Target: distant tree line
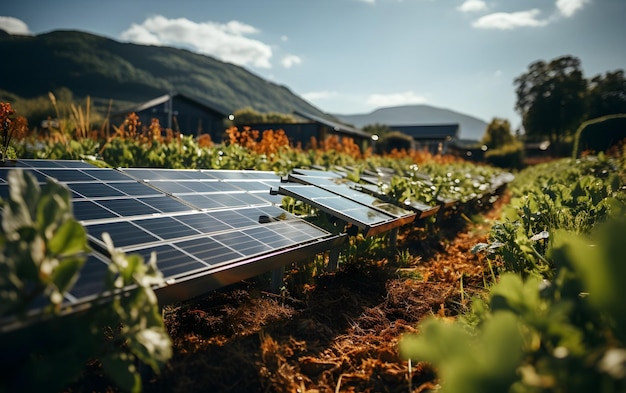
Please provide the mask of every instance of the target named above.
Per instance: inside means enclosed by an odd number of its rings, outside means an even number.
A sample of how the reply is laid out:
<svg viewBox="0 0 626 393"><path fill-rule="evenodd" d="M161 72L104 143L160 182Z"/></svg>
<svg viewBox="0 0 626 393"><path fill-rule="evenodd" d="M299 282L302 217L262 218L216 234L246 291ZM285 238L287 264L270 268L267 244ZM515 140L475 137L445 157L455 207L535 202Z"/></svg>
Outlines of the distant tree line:
<svg viewBox="0 0 626 393"><path fill-rule="evenodd" d="M527 71L515 79L517 100L515 108L521 116L525 134L528 140L539 140L548 138L557 153L560 145L566 138L571 137L582 122L608 115L626 113L626 80L623 69L598 75L590 79L584 78L580 60L573 56L562 56L549 61L536 61L529 66Z"/></svg>

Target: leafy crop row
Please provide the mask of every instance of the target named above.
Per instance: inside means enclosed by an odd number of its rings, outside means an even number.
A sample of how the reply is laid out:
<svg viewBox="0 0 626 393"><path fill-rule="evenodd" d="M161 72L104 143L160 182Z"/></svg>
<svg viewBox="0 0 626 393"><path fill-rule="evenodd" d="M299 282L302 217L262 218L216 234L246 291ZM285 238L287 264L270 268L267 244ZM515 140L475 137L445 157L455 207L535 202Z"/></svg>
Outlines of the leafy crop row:
<svg viewBox="0 0 626 393"><path fill-rule="evenodd" d="M626 254L623 243L626 232L626 199L624 184L626 169L623 158L609 158L602 155L578 160L562 160L529 168L519 173L511 187L513 198L501 221L492 228L489 244L478 244L474 252L486 252L500 274L497 281L483 298L473 299L471 311L453 323L432 318L420 325L420 334L404 336L400 346L403 356L418 361L428 361L436 366L442 382L441 392L589 392L621 392L626 390L626 319L622 302L626 294L623 279L626 275Z"/></svg>
<svg viewBox="0 0 626 393"><path fill-rule="evenodd" d="M61 388L75 377L88 362L96 360L121 389L135 391L142 389L138 366L139 360L157 372L171 355L170 341L165 331L151 287L161 279L153 259L146 264L136 255L120 255L109 241L109 252L112 257L102 295L111 301L95 302L85 311L57 318L64 293L75 283L88 251L85 232L72 216L69 191L61 185L51 182L40 188L33 178L14 172L10 179L10 195L3 208L3 226L0 235L0 319L17 317L17 328L4 331L0 359L2 382L0 389L55 390ZM87 159L104 166L273 170L282 175L296 167L321 166L328 168L339 166L351 168L357 181L360 173L380 167L392 168L397 173L389 191L402 203L407 196L425 203L438 203L438 197L469 200L486 190L498 170L462 163L453 158L433 156L425 152L394 152L386 156L374 156L368 151L362 152L351 139L331 137L323 141L312 141L312 148L307 150L291 146L283 131L267 131L260 135L253 130L232 128L227 131L227 141L217 144L204 136L194 137L161 129L157 121L143 129L133 114L110 135L88 129L88 124L78 128L76 132L52 129L50 135L31 135L7 104L3 113L3 153L11 152L11 158ZM385 238L352 236L343 251L343 258L348 261L368 253L374 253L386 247ZM51 305L38 318L49 322L42 326L25 314L33 301ZM301 202L285 198L286 208L295 213L310 215L313 211ZM406 181L407 195L397 187ZM124 288L124 296L115 296ZM329 221L327 227L337 224Z"/></svg>

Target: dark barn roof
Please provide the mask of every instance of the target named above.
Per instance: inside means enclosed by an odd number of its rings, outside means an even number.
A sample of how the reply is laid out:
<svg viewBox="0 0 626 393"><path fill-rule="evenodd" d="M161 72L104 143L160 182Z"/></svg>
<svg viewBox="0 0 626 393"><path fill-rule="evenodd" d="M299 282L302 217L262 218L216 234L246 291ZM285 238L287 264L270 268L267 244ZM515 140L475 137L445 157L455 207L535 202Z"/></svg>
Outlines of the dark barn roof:
<svg viewBox="0 0 626 393"><path fill-rule="evenodd" d="M204 108L205 110L213 112L217 115L225 118L230 112L223 108L219 108L206 102L198 100L189 96L179 93L173 92L136 105L119 112L119 114L125 114L133 112L140 112L145 110L165 103L174 98L191 103Z"/></svg>
<svg viewBox="0 0 626 393"><path fill-rule="evenodd" d="M297 111L292 112L296 115L312 121L321 125L329 128L335 131L335 132L362 139L370 139L371 135L359 129L337 122L315 115L308 113Z"/></svg>
<svg viewBox="0 0 626 393"><path fill-rule="evenodd" d="M460 131L460 124L430 124L428 125L392 125L388 127L392 130L399 131L410 136L415 140L436 140L457 139Z"/></svg>

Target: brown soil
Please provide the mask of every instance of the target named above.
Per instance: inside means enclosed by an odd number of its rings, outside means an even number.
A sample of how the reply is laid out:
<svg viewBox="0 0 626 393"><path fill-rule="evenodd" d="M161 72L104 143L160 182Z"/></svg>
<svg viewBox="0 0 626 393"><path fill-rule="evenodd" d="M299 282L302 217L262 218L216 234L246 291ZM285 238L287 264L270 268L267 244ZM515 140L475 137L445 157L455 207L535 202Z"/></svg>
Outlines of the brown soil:
<svg viewBox="0 0 626 393"><path fill-rule="evenodd" d="M434 235L432 229L411 227L398 234L398 251L408 250L410 257L399 263L394 256L377 255L343 264L337 272L320 274L311 279L310 267L295 267L286 274L285 288L279 295L268 292L265 277L224 288L205 298L165 309L165 321L174 343L174 356L159 375L144 375L144 392L426 392L437 388L436 371L425 363L411 364L399 357L397 345L402 334L418 331L418 323L428 316L451 318L468 309L471 296L482 292L490 273L483 256L472 254L470 250L477 242L484 242L493 219L498 218L505 196L471 222L467 215L459 213L447 218Z"/></svg>

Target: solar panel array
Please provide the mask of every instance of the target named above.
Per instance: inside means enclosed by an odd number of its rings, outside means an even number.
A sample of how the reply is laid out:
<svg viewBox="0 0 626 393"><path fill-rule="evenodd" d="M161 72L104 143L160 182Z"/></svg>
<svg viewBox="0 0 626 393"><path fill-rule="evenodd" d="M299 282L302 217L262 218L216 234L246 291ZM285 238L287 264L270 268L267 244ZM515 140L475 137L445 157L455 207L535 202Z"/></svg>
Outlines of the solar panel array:
<svg viewBox="0 0 626 393"><path fill-rule="evenodd" d="M284 179L270 171L157 169L153 168L99 168L80 161L50 160L17 160L14 168L0 167L0 197L8 198L7 176L10 170L20 169L31 172L41 184L52 178L68 186L71 192L74 215L86 229L92 250L78 280L65 299L68 305L88 304L104 290L104 279L110 260L102 236L106 231L116 247L127 253L137 253L148 259L153 251L157 253L157 266L164 276L166 283L154 290L162 303L185 300L237 281L260 274L314 254L337 248L345 239L345 234L333 234L281 209L283 195L296 198L357 228L366 236L391 231L391 239L400 226L435 213L441 206L430 206L415 202L399 206L386 202L375 183L389 178L390 173L384 170L362 174L363 183L352 182L346 178L349 168L332 172L315 169L296 169Z"/></svg>
<svg viewBox="0 0 626 393"><path fill-rule="evenodd" d="M297 184L287 183L280 186L278 192L304 201L321 210L340 218L346 222L356 226L362 230L365 236L375 235L409 223L415 220L417 214L349 187L352 182L332 174L328 177L324 177L324 172L305 171L310 175L289 174L288 180Z"/></svg>
<svg viewBox="0 0 626 393"><path fill-rule="evenodd" d="M374 205L388 209L397 209L397 205L385 202L386 195L380 193L378 186L370 183L363 184L354 182L333 172L296 169L288 178L289 180L297 183L314 185L345 196L352 199L358 200L367 205ZM402 209L406 209L415 212L415 219L420 219L435 214L439 209L441 205L432 206L416 201L412 200L406 202L402 205Z"/></svg>
<svg viewBox="0 0 626 393"><path fill-rule="evenodd" d="M66 303L73 305L88 302L101 294L109 260L101 234L108 231L116 247L128 253L137 253L148 259L153 250L157 255L157 264L167 283L155 291L162 302L185 300L217 288L286 264L308 255L325 251L341 244L345 236L331 234L287 212L276 205L277 197L269 194L270 188L280 182L280 177L271 173L247 173L253 171L215 171L148 169L127 169L119 170L96 167L80 161L46 160L18 160L14 168L0 168L0 195L5 199L8 195L7 176L10 170L19 169L31 172L41 184L52 178L68 186L71 192L74 215L86 229L93 252L88 255L86 263L77 282L66 297Z"/></svg>

